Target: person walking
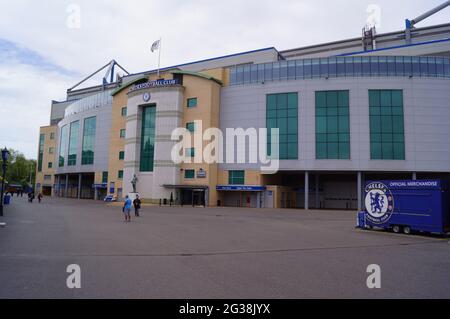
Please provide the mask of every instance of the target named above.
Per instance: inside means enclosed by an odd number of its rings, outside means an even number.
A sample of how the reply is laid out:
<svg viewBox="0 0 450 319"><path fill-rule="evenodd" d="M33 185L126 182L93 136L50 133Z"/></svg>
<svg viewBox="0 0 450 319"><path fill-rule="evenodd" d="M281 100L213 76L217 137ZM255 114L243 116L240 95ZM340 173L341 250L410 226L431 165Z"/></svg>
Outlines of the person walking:
<svg viewBox="0 0 450 319"><path fill-rule="evenodd" d="M39 192L38 195L38 202L41 203L43 196L41 192Z"/></svg>
<svg viewBox="0 0 450 319"><path fill-rule="evenodd" d="M131 210L132 202L128 195L126 195L125 202L122 210L123 210L124 215L125 219L125 222L130 222L131 220L130 212Z"/></svg>
<svg viewBox="0 0 450 319"><path fill-rule="evenodd" d="M141 200L139 199L139 195L136 195L136 197L133 202L133 204L136 218L137 217L139 217L139 211L141 207Z"/></svg>

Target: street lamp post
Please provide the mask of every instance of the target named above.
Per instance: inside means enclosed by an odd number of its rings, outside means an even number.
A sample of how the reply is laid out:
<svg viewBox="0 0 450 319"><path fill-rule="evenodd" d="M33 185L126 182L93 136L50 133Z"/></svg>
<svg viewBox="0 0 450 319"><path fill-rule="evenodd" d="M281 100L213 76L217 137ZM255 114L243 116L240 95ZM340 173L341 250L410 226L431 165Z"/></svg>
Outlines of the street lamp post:
<svg viewBox="0 0 450 319"><path fill-rule="evenodd" d="M5 185L6 174L7 162L10 154L7 148L5 146L5 148L1 150L2 164L2 181L1 185L0 204L0 216L3 216L3 208Z"/></svg>

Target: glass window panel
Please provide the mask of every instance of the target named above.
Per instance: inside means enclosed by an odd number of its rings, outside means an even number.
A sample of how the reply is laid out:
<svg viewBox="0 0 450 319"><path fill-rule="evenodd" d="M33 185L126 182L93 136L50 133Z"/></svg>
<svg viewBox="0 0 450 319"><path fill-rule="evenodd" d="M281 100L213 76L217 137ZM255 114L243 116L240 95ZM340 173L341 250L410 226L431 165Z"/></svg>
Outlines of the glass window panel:
<svg viewBox="0 0 450 319"><path fill-rule="evenodd" d="M327 131L327 118L325 117L316 117L316 132L319 133L326 133Z"/></svg>
<svg viewBox="0 0 450 319"><path fill-rule="evenodd" d="M327 110L327 116L337 116L338 114L338 108L336 107L328 107Z"/></svg>
<svg viewBox="0 0 450 319"><path fill-rule="evenodd" d="M346 71L346 76L352 77L354 76L354 72L353 57L346 57L345 60L346 67L345 65Z"/></svg>
<svg viewBox="0 0 450 319"><path fill-rule="evenodd" d="M265 81L271 81L273 80L272 67L272 63L267 63L264 65L265 71L265 75L264 77Z"/></svg>
<svg viewBox="0 0 450 319"><path fill-rule="evenodd" d="M297 60L296 63L296 79L303 79L304 77L304 71L303 64L303 60Z"/></svg>
<svg viewBox="0 0 450 319"><path fill-rule="evenodd" d="M328 59L324 58L322 59L320 59L320 76L323 77L327 77L328 75Z"/></svg>
<svg viewBox="0 0 450 319"><path fill-rule="evenodd" d="M393 144L391 143L382 143L382 158L385 159L392 159L394 158L393 153Z"/></svg>
<svg viewBox="0 0 450 319"><path fill-rule="evenodd" d="M381 105L379 106L386 106L390 107L392 105L391 98L391 91L386 90L382 90L380 93L380 101Z"/></svg>
<svg viewBox="0 0 450 319"><path fill-rule="evenodd" d="M277 116L277 111L275 110L267 110L267 117L270 118L276 118Z"/></svg>
<svg viewBox="0 0 450 319"><path fill-rule="evenodd" d="M362 63L363 75L368 75L377 76L379 75L378 64L378 57L363 57L362 59Z"/></svg>
<svg viewBox="0 0 450 319"><path fill-rule="evenodd" d="M279 61L280 69L280 79L283 80L287 79L288 77L288 65L287 61L281 61L280 63Z"/></svg>
<svg viewBox="0 0 450 319"><path fill-rule="evenodd" d="M346 75L345 68L345 60L342 58L338 58L337 61L337 76L344 76Z"/></svg>
<svg viewBox="0 0 450 319"><path fill-rule="evenodd" d="M339 159L349 159L350 157L350 144L348 143L341 143L343 142L339 143Z"/></svg>
<svg viewBox="0 0 450 319"><path fill-rule="evenodd" d="M375 160L382 159L382 152L381 143L377 143L373 142L371 144L371 159Z"/></svg>
<svg viewBox="0 0 450 319"><path fill-rule="evenodd" d="M287 158L290 159L297 159L298 157L298 144L296 143L288 143L288 151Z"/></svg>
<svg viewBox="0 0 450 319"><path fill-rule="evenodd" d="M384 133L392 133L393 131L392 121L392 117L390 116L381 116L381 132Z"/></svg>
<svg viewBox="0 0 450 319"><path fill-rule="evenodd" d="M393 156L394 155L393 159L398 160L404 160L405 158L405 152L404 143L395 143L393 144L394 152Z"/></svg>
<svg viewBox="0 0 450 319"><path fill-rule="evenodd" d="M377 107L381 106L380 99L380 91L376 90L370 90L369 93L369 100L370 106L374 106Z"/></svg>
<svg viewBox="0 0 450 319"><path fill-rule="evenodd" d="M312 77L314 78L318 78L320 75L320 60L318 59L313 59L312 62Z"/></svg>
<svg viewBox="0 0 450 319"><path fill-rule="evenodd" d="M394 133L393 136L393 142L402 143L404 143L404 134L402 133L398 134L400 133Z"/></svg>
<svg viewBox="0 0 450 319"><path fill-rule="evenodd" d="M420 62L419 57L412 57L412 72L414 76L420 76Z"/></svg>
<svg viewBox="0 0 450 319"><path fill-rule="evenodd" d="M289 93L288 96L288 108L297 109L298 107L298 94L296 93Z"/></svg>
<svg viewBox="0 0 450 319"><path fill-rule="evenodd" d="M329 58L329 62L328 73L330 77L336 77L337 73L337 62L336 58Z"/></svg>
<svg viewBox="0 0 450 319"><path fill-rule="evenodd" d="M333 134L327 134L327 141L328 143L332 142L337 143L335 142L339 142L339 135L335 133Z"/></svg>
<svg viewBox="0 0 450 319"><path fill-rule="evenodd" d="M338 94L338 106L341 107L348 107L349 105L349 92L347 91L339 91Z"/></svg>
<svg viewBox="0 0 450 319"><path fill-rule="evenodd" d="M392 106L397 106L395 107L403 106L403 91L401 90L393 90L392 93Z"/></svg>
<svg viewBox="0 0 450 319"><path fill-rule="evenodd" d="M379 107L370 107L369 112L372 117L372 115L375 116L379 116L381 113L381 108Z"/></svg>
<svg viewBox="0 0 450 319"><path fill-rule="evenodd" d="M395 61L396 65L395 64L396 74L398 76L404 76L404 66L403 57L395 57Z"/></svg>
<svg viewBox="0 0 450 319"><path fill-rule="evenodd" d="M236 70L236 84L241 85L239 84L243 84L243 67L237 67Z"/></svg>
<svg viewBox="0 0 450 319"><path fill-rule="evenodd" d="M287 94L283 94L285 93L281 94L277 94L277 108L278 110L283 109L287 109L288 101L287 97L288 98Z"/></svg>
<svg viewBox="0 0 450 319"><path fill-rule="evenodd" d="M327 132L330 133L338 133L338 124L337 117L327 117Z"/></svg>
<svg viewBox="0 0 450 319"><path fill-rule="evenodd" d="M403 116L393 116L392 118L393 128L393 132L396 133L403 133L404 131L404 125Z"/></svg>
<svg viewBox="0 0 450 319"><path fill-rule="evenodd" d="M361 76L362 72L362 67L361 65L362 61L361 57L354 57L353 66L354 64L354 76L359 77L357 76Z"/></svg>
<svg viewBox="0 0 450 319"><path fill-rule="evenodd" d="M338 92L336 91L328 91L326 97L327 95L327 107L337 107L338 105Z"/></svg>
<svg viewBox="0 0 450 319"><path fill-rule="evenodd" d="M338 159L339 157L339 144L337 143L327 143L327 153L328 159Z"/></svg>
<svg viewBox="0 0 450 319"><path fill-rule="evenodd" d="M442 58L436 58L436 75L439 77L443 77L444 75L444 65L443 63L444 59Z"/></svg>
<svg viewBox="0 0 450 319"><path fill-rule="evenodd" d="M378 133L373 133L369 136L371 137L371 142L377 142L381 143L382 141L382 135Z"/></svg>
<svg viewBox="0 0 450 319"><path fill-rule="evenodd" d="M436 76L436 59L433 57L428 57L428 76L432 76L432 77Z"/></svg>
<svg viewBox="0 0 450 319"><path fill-rule="evenodd" d="M319 142L326 143L327 141L327 134L317 133L316 136L316 141Z"/></svg>
<svg viewBox="0 0 450 319"><path fill-rule="evenodd" d="M395 76L396 74L396 62L395 57L389 57L387 58L388 74L390 76Z"/></svg>
<svg viewBox="0 0 450 319"><path fill-rule="evenodd" d="M387 65L387 61L386 57L379 57L379 75L382 76L386 76L388 72Z"/></svg>
<svg viewBox="0 0 450 319"><path fill-rule="evenodd" d="M327 93L324 91L320 91L322 92L317 92L315 93L316 99L316 107L319 108L325 108L326 106L327 97L326 99Z"/></svg>
<svg viewBox="0 0 450 319"><path fill-rule="evenodd" d="M404 75L407 76L411 76L412 74L412 61L411 57L404 57Z"/></svg>
<svg viewBox="0 0 450 319"><path fill-rule="evenodd" d="M316 158L319 159L327 159L327 144L325 143L316 143Z"/></svg>
<svg viewBox="0 0 450 319"><path fill-rule="evenodd" d="M251 80L250 66L248 65L246 66L244 66L244 84L247 84L251 82L250 80Z"/></svg>
<svg viewBox="0 0 450 319"><path fill-rule="evenodd" d="M419 58L420 64L420 72L421 76L427 76L428 74L428 58L426 57L421 57Z"/></svg>
<svg viewBox="0 0 450 319"><path fill-rule="evenodd" d="M276 81L280 80L280 64L278 62L274 62L276 63L273 63L273 72L272 76L274 81Z"/></svg>
<svg viewBox="0 0 450 319"><path fill-rule="evenodd" d="M296 61L288 61L288 79L292 80L296 78Z"/></svg>
<svg viewBox="0 0 450 319"><path fill-rule="evenodd" d="M349 124L349 117L347 116L339 116L338 118L339 132L342 133L346 133L350 131Z"/></svg>
<svg viewBox="0 0 450 319"><path fill-rule="evenodd" d="M339 141L342 142L350 142L350 134L348 133L339 133Z"/></svg>
<svg viewBox="0 0 450 319"><path fill-rule="evenodd" d="M312 76L311 64L311 60L304 60L304 78L307 79L311 78Z"/></svg>
<svg viewBox="0 0 450 319"><path fill-rule="evenodd" d="M230 85L234 85L238 83L236 83L237 81L237 79L236 68L234 67L230 69Z"/></svg>
<svg viewBox="0 0 450 319"><path fill-rule="evenodd" d="M370 129L371 133L380 133L381 131L381 122L380 117L376 116L371 116L370 119Z"/></svg>
<svg viewBox="0 0 450 319"><path fill-rule="evenodd" d="M258 80L258 66L256 65L251 65L251 83L256 83Z"/></svg>
<svg viewBox="0 0 450 319"><path fill-rule="evenodd" d="M260 83L264 82L264 64L259 64L258 67L258 82Z"/></svg>
<svg viewBox="0 0 450 319"><path fill-rule="evenodd" d="M391 107L389 106L386 107L384 106L380 108L380 112L382 113L379 113L383 116L390 116L392 114Z"/></svg>

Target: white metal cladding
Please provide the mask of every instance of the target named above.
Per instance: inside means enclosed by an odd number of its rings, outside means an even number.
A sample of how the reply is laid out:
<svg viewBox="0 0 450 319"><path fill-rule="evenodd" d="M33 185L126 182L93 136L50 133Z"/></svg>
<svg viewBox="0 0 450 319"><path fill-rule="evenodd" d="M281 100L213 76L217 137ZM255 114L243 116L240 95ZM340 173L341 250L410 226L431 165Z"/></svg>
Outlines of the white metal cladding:
<svg viewBox="0 0 450 319"><path fill-rule="evenodd" d="M67 117L76 114L88 111L94 109L112 105L112 101L113 97L111 95L112 90L109 90L90 96L84 98L76 101L66 108L64 117Z"/></svg>
<svg viewBox="0 0 450 319"><path fill-rule="evenodd" d="M338 78L269 82L265 84L250 84L243 86L226 87L221 90L220 127L223 132L228 128L266 128L266 95L274 93L299 92L298 111L298 160L280 160L280 169L285 170L350 171L450 172L450 102L450 79L438 78L399 78L378 77L374 78ZM370 160L369 92L372 89L403 89L405 134L405 160ZM350 160L316 160L315 143L315 92L325 90L349 90L350 98L350 113L351 153ZM220 169L252 169L259 170L261 164L221 164Z"/></svg>

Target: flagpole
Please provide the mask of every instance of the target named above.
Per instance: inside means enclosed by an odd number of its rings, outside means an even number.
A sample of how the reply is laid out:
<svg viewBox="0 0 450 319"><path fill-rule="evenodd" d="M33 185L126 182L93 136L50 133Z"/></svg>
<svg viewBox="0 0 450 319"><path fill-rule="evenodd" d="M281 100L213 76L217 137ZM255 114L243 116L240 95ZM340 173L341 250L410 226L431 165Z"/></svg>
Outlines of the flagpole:
<svg viewBox="0 0 450 319"><path fill-rule="evenodd" d="M157 76L159 80L160 74L160 59L161 55L162 43L161 38L160 36L159 42L158 57L158 67Z"/></svg>

